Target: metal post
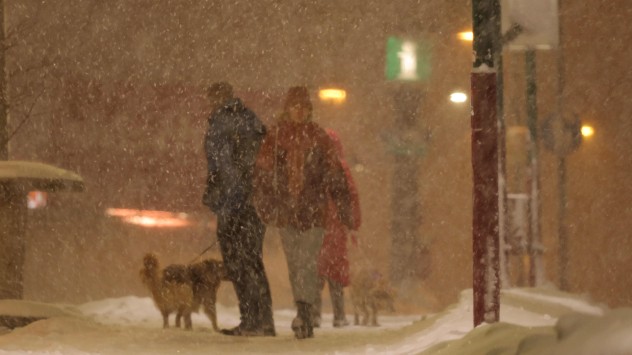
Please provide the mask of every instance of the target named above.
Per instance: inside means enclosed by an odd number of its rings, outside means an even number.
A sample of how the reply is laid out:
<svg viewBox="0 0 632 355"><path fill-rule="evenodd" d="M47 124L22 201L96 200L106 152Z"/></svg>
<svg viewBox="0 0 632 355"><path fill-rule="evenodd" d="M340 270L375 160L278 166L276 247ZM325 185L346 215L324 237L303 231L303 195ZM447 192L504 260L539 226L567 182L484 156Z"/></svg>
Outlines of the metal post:
<svg viewBox="0 0 632 355"><path fill-rule="evenodd" d="M420 113L421 89L413 85L402 84L394 95L394 99L397 110L397 118L395 122L395 137L400 143L399 149L393 152L395 160L394 165L391 203L393 214L391 226L392 232L391 265L391 280L403 294L407 293L410 286L426 276L423 271L428 271L416 266L429 262L427 260L419 260L420 256L424 255L425 250L421 250L421 242L419 232L421 217L418 189L419 190L418 174L420 167L421 158L412 145L418 143L406 138L406 133L416 129Z"/></svg>
<svg viewBox="0 0 632 355"><path fill-rule="evenodd" d="M27 211L26 210L26 192L20 189L8 182L5 182L0 185L0 299L22 299L23 295L23 272L26 246L25 241L25 231Z"/></svg>
<svg viewBox="0 0 632 355"><path fill-rule="evenodd" d="M504 114L504 96L503 53L503 40L495 41L494 60L494 65L497 69L497 99L498 139L498 151L499 176L498 180L499 184L499 247L500 279L500 287L510 287L508 267L507 248L506 244L509 222L506 173L506 128Z"/></svg>
<svg viewBox="0 0 632 355"><path fill-rule="evenodd" d="M561 290L565 291L569 290L567 275L567 271L569 262L568 249L568 239L566 227L566 160L563 154L558 159L558 219L559 265L559 286ZM564 114L565 69L562 36L563 24L562 20L563 16L562 5L562 0L558 0L558 22L559 46L557 56L558 82L557 113L557 119L564 123L561 127L565 127Z"/></svg>
<svg viewBox="0 0 632 355"><path fill-rule="evenodd" d="M4 182L0 186L0 299L21 299L23 287L22 281L25 245L23 235L24 221L21 217L26 216L26 203L24 194L13 186L13 184ZM5 55L4 0L0 0L0 49L0 160L9 160L8 113L6 95Z"/></svg>
<svg viewBox="0 0 632 355"><path fill-rule="evenodd" d="M6 66L5 59L5 46L0 44L0 160L9 160L9 145L8 122L7 88L7 80L5 66ZM5 23L4 19L5 15L5 11L4 0L0 0L0 43L5 43Z"/></svg>
<svg viewBox="0 0 632 355"><path fill-rule="evenodd" d="M560 157L558 160L558 196L559 200L558 215L558 226L559 248L559 282L561 290L568 290L567 270L569 261L568 250L568 241L565 222L566 218L566 166L564 157Z"/></svg>
<svg viewBox="0 0 632 355"><path fill-rule="evenodd" d="M500 36L500 6L498 0L472 0L474 40L473 45L475 56L471 78L472 112L471 120L472 132L473 201L473 309L475 326L485 322L491 323L499 320L499 192L498 172L499 164L498 155L497 80L494 56Z"/></svg>
<svg viewBox="0 0 632 355"><path fill-rule="evenodd" d="M539 219L540 211L539 184L539 156L537 126L537 96L536 73L536 54L534 49L529 49L525 52L526 74L526 80L527 114L530 139L529 152L529 156L531 172L530 211L530 230L529 237L530 275L529 280L530 286L536 286L541 284L543 280L543 266L541 258L542 246L540 232L540 223Z"/></svg>

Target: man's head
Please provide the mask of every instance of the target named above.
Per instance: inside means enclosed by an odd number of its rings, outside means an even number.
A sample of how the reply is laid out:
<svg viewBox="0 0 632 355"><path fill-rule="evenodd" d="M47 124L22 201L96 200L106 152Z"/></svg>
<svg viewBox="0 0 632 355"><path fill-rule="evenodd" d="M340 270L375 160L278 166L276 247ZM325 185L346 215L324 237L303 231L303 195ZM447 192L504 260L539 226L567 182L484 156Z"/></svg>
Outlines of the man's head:
<svg viewBox="0 0 632 355"><path fill-rule="evenodd" d="M233 97L233 87L227 82L215 82L207 88L207 97L210 103L213 110L217 109L221 105Z"/></svg>

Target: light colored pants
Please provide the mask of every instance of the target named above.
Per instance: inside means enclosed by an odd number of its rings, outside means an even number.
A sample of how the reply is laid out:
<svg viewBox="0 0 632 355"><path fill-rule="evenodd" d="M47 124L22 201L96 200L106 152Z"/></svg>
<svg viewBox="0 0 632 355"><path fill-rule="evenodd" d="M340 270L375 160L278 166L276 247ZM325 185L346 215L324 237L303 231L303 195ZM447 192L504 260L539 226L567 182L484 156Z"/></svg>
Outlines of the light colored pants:
<svg viewBox="0 0 632 355"><path fill-rule="evenodd" d="M317 267L317 260L323 242L325 231L323 228L313 228L306 231L302 232L293 228L283 228L279 230L288 266L289 278L295 302L300 301L306 302L313 305L318 301L319 295L321 290Z"/></svg>
<svg viewBox="0 0 632 355"><path fill-rule="evenodd" d="M316 303L313 304L313 317L320 319L322 316L322 290L325 286L325 282L328 283L329 292L334 316L334 321L342 321L346 320L345 312L344 297L344 287L339 283L331 279L321 277L320 282L321 292L319 292L319 297Z"/></svg>

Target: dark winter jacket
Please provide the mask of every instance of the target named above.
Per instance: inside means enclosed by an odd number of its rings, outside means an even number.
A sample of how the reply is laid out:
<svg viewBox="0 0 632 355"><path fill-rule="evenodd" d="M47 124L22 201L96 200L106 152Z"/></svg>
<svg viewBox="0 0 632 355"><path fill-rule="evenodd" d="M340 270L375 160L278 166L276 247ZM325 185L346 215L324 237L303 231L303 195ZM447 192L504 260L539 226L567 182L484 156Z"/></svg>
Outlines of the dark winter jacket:
<svg viewBox="0 0 632 355"><path fill-rule="evenodd" d="M254 184L255 190L254 203L261 218L267 223L280 227L292 227L302 231L316 227L325 227L329 200L335 204L339 212L338 217L343 224L350 228L354 226L351 204L351 198L343 168L338 158L334 144L326 132L314 122L299 123L282 121L270 129L263 143L257 159Z"/></svg>
<svg viewBox="0 0 632 355"><path fill-rule="evenodd" d="M255 114L245 106L239 98L233 98L212 113L208 119L209 127L205 136L205 148L208 165L207 189L204 195L203 203L210 207L212 211L218 214L234 212L244 206L251 203L253 169L258 151L266 131L265 127Z"/></svg>

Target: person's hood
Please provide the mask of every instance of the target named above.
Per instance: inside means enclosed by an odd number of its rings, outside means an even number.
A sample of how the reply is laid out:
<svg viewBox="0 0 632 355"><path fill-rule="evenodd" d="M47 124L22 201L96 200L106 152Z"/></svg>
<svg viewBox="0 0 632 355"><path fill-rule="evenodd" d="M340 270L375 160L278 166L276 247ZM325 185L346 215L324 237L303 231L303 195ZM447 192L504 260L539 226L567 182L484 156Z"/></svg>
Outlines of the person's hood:
<svg viewBox="0 0 632 355"><path fill-rule="evenodd" d="M245 110L245 107L242 101L238 98L231 98L224 103L221 108L229 111L236 112Z"/></svg>
<svg viewBox="0 0 632 355"><path fill-rule="evenodd" d="M209 115L208 120L209 124L216 115L220 115L224 112L237 112L244 111L246 108L242 101L238 97L229 99L216 109Z"/></svg>

